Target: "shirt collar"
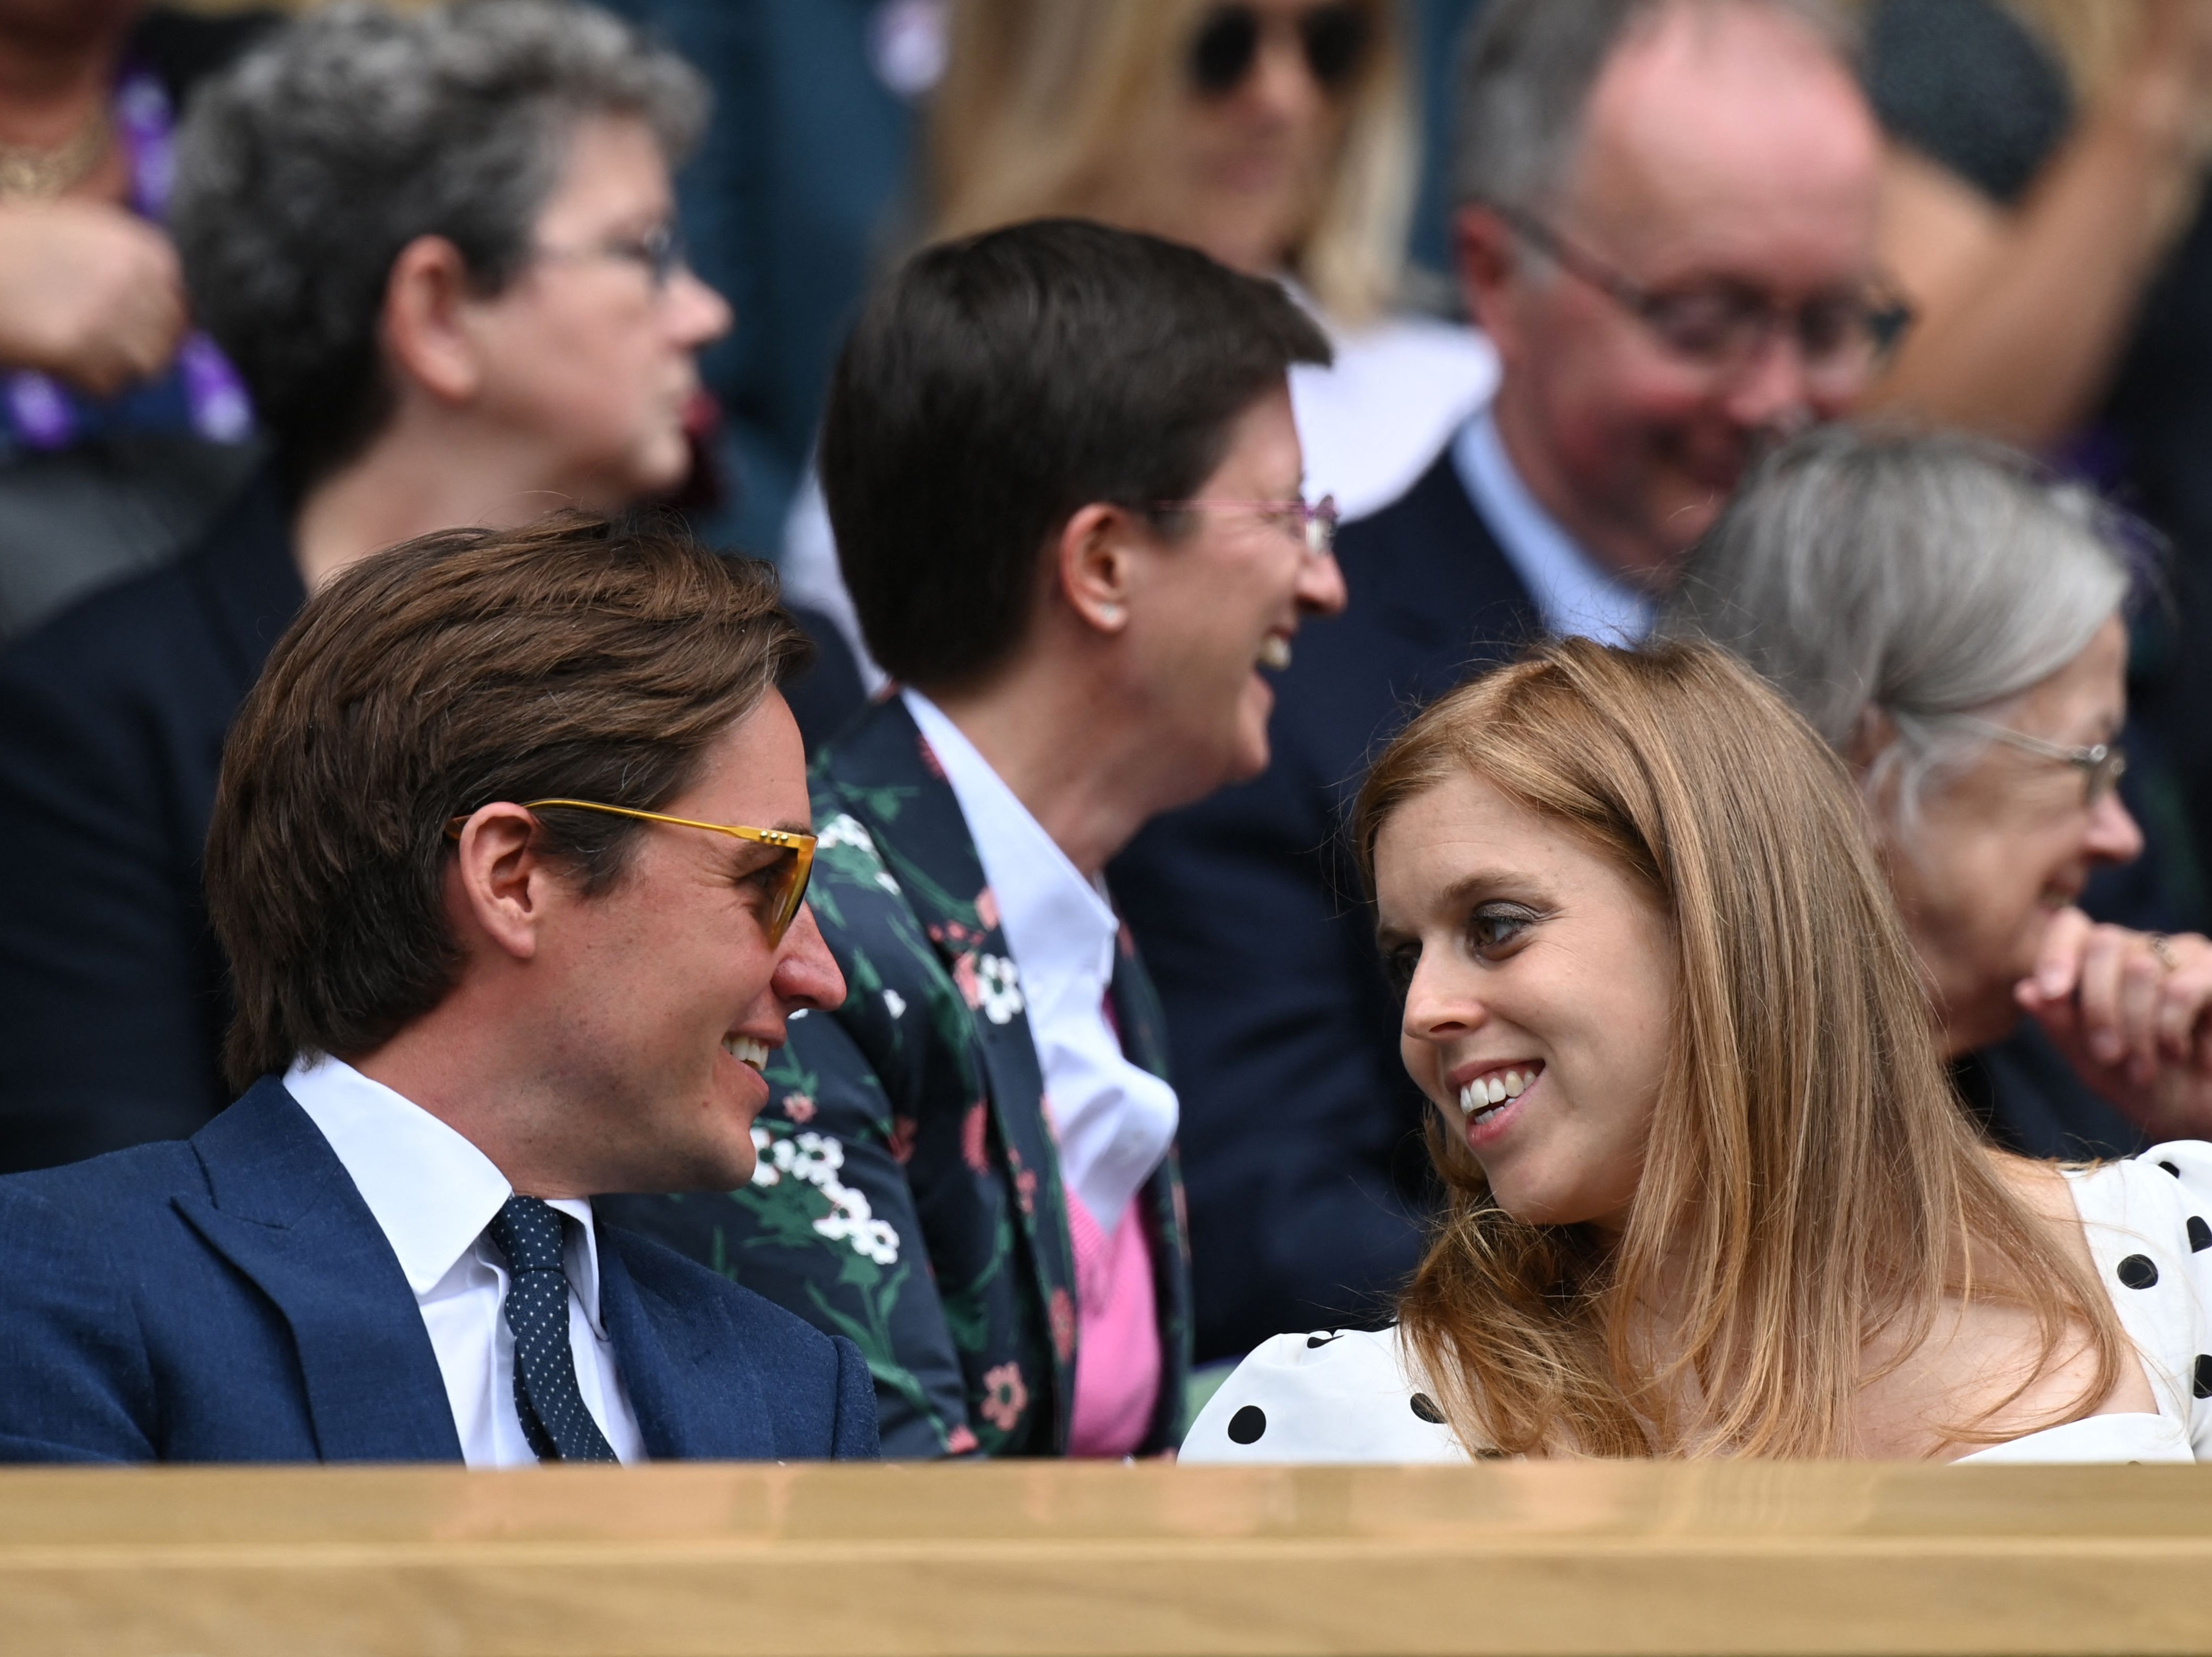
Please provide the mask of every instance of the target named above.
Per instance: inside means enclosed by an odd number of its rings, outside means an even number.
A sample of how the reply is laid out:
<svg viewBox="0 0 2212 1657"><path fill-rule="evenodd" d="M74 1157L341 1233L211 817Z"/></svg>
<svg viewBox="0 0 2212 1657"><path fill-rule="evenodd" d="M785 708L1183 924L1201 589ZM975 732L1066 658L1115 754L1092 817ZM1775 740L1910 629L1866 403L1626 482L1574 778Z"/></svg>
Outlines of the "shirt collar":
<svg viewBox="0 0 2212 1657"><path fill-rule="evenodd" d="M1085 877L957 726L926 696L910 688L901 691L906 707L938 758L963 812L999 910L1003 933L1032 1000L1047 992L1048 986L1077 980L1087 984L1094 1003L1109 979L1119 921L1098 884Z"/></svg>
<svg viewBox="0 0 2212 1657"><path fill-rule="evenodd" d="M1492 408L1486 408L1464 425L1453 443L1453 461L1460 481L1537 605L1547 631L1563 636L1589 636L1607 644L1624 645L1640 642L1652 628L1655 610L1653 599L1607 569L1574 541L1527 489L1504 449Z"/></svg>
<svg viewBox="0 0 2212 1657"><path fill-rule="evenodd" d="M392 1247L417 1300L428 1295L472 1247L514 1189L477 1145L444 1121L340 1059L295 1060L283 1084L328 1141ZM596 1333L605 1337L599 1317L596 1236L588 1199L548 1199L550 1206L580 1223L565 1254L570 1283Z"/></svg>

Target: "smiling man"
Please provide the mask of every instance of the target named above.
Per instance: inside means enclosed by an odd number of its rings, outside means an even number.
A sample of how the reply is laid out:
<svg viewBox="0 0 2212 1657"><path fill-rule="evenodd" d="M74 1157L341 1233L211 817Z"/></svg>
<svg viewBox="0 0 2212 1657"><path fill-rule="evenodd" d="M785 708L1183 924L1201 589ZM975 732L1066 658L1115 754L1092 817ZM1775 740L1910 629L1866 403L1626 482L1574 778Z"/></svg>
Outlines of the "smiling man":
<svg viewBox="0 0 2212 1657"><path fill-rule="evenodd" d="M571 514L513 531L449 531L368 559L314 597L274 652L229 741L207 853L210 910L237 986L227 1065L243 1096L197 1136L0 1181L0 1338L11 1357L0 1400L0 1459L112 1460L554 1460L869 1456L878 1442L867 1372L858 1353L714 1273L595 1218L597 1193L732 1187L752 1176L766 1067L796 1013L837 1005L845 986L803 901L814 853L800 737L776 685L807 651L763 567L717 556L674 535Z"/></svg>

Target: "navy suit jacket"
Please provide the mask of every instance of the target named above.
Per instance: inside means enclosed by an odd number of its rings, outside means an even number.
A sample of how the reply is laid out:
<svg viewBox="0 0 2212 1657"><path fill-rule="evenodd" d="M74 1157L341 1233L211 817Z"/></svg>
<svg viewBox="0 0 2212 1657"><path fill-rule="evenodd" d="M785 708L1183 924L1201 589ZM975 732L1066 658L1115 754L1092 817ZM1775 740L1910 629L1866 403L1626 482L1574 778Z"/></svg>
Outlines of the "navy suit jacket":
<svg viewBox="0 0 2212 1657"><path fill-rule="evenodd" d="M328 1143L276 1078L266 1077L189 1141L149 1144L58 1169L0 1179L0 1461L453 1461L461 1454L441 1373L414 1296L385 1236ZM602 1223L599 1234L603 1318L649 1455L655 1459L869 1459L878 1453L872 1385L856 1349L656 1244Z"/></svg>
<svg viewBox="0 0 2212 1657"><path fill-rule="evenodd" d="M1301 630L1291 668L1276 677L1269 769L1259 779L1154 822L1113 866L1109 878L1165 1006L1189 1209L1198 1360L1237 1356L1274 1333L1388 1319L1388 1300L1418 1261L1431 1177L1419 1138L1423 1107L1398 1058L1399 1007L1379 968L1370 913L1338 842L1341 814L1378 749L1413 710L1537 634L1530 598L1466 495L1447 452L1400 501L1343 530L1338 545L1350 603L1344 616Z"/></svg>

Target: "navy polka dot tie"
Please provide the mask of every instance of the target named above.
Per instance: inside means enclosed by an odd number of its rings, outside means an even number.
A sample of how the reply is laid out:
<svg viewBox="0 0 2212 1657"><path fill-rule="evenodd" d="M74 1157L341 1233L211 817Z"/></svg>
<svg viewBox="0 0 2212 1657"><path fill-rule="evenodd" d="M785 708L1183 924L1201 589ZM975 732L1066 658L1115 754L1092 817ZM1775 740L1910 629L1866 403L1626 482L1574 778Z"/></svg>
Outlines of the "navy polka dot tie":
<svg viewBox="0 0 2212 1657"><path fill-rule="evenodd" d="M542 1199L518 1195L508 1198L485 1232L508 1260L511 1279L504 1306L505 1319L514 1339L514 1401L526 1438L541 1460L615 1462L618 1460L580 1398L569 1335L569 1287L563 1267L562 1216Z"/></svg>

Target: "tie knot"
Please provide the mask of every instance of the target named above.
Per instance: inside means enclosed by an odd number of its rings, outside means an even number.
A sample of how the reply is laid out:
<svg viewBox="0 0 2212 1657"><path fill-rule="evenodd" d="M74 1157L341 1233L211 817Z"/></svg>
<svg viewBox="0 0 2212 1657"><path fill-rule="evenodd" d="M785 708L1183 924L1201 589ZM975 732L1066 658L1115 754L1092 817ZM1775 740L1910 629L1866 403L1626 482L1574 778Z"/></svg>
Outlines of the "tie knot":
<svg viewBox="0 0 2212 1657"><path fill-rule="evenodd" d="M540 1199L514 1194L507 1200L485 1229L495 1244L507 1257L514 1274L533 1272L563 1272L562 1215Z"/></svg>

